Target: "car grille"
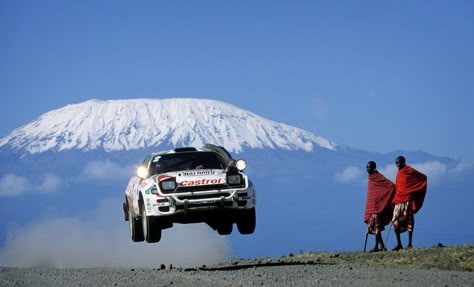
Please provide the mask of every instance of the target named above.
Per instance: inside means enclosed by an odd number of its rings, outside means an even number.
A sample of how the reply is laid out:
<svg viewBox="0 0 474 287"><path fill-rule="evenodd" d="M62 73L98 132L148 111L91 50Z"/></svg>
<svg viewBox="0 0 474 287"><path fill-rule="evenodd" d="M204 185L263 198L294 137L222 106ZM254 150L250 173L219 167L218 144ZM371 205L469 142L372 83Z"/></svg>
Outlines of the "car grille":
<svg viewBox="0 0 474 287"><path fill-rule="evenodd" d="M225 207L232 206L233 204L232 202L228 201L226 202L219 202L201 203L189 203L187 206L187 208L198 208L215 207ZM186 208L184 205L177 205L176 208L177 210L181 210Z"/></svg>
<svg viewBox="0 0 474 287"><path fill-rule="evenodd" d="M180 200L188 200L207 199L213 199L217 200L221 197L223 196L226 197L230 196L230 192L219 192L221 193L203 194L195 194L189 195L191 194L183 195L177 195L176 197Z"/></svg>
<svg viewBox="0 0 474 287"><path fill-rule="evenodd" d="M216 185L208 185L196 186L182 187L178 187L177 189L169 191L164 191L162 192L166 194L177 193L196 192L202 191L217 190L228 189L233 188L225 184L220 184Z"/></svg>

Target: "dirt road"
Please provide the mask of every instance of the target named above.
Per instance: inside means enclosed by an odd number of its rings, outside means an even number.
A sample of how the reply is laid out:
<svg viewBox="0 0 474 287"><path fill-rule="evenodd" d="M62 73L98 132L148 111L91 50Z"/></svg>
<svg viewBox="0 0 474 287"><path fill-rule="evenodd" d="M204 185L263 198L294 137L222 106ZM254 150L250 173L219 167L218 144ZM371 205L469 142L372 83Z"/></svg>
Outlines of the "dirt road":
<svg viewBox="0 0 474 287"><path fill-rule="evenodd" d="M158 266L154 268L90 268L68 269L38 268L22 268L0 267L0 286L142 286L182 286L186 287L237 286L386 286L474 286L474 246L465 246L461 247L435 248L392 252L366 253L359 252L337 253L307 253L276 258L262 258L234 260L214 266L204 266L188 268L178 268L171 266Z"/></svg>

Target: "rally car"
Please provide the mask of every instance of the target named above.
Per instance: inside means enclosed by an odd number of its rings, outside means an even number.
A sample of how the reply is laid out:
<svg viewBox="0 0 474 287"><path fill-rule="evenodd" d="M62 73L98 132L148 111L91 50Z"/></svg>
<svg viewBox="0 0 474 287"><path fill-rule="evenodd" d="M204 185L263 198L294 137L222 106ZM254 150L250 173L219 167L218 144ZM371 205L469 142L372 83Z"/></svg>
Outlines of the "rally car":
<svg viewBox="0 0 474 287"><path fill-rule="evenodd" d="M130 234L133 242L145 241L149 243L160 242L162 230L172 227L174 223L205 223L222 235L227 235L232 233L234 222L241 234L252 234L256 226L256 196L254 186L244 171L246 167L246 161L233 159L225 148L208 144L201 148L187 147L149 154L138 168L135 176L130 179L125 191L125 201L123 205L125 220L129 222Z"/></svg>

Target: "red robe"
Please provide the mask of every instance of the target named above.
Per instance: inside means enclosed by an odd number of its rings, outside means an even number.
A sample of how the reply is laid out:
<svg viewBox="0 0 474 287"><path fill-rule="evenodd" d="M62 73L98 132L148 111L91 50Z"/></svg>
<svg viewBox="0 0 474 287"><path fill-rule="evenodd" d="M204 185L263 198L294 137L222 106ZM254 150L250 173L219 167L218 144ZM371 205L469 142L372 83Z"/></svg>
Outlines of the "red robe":
<svg viewBox="0 0 474 287"><path fill-rule="evenodd" d="M364 222L367 222L371 214L379 214L383 212L387 208L391 208L391 201L393 197L395 190L395 184L391 181L386 178L381 174L376 172L368 176L368 184L367 197L364 218Z"/></svg>
<svg viewBox="0 0 474 287"><path fill-rule="evenodd" d="M393 204L397 204L409 201L412 201L412 210L414 213L418 212L421 208L423 204L427 189L427 179L426 175L416 170L410 166L406 166L397 171L396 180L396 191L395 196L393 200Z"/></svg>

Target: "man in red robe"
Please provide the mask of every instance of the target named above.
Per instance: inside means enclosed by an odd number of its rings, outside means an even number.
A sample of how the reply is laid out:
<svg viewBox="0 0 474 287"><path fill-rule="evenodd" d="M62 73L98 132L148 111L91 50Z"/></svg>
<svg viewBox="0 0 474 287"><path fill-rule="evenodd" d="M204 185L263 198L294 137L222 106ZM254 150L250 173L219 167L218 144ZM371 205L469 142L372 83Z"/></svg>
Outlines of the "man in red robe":
<svg viewBox="0 0 474 287"><path fill-rule="evenodd" d="M402 156L398 156L395 161L398 169L396 177L396 192L393 199L394 209L392 221L397 240L397 246L392 249L396 251L404 248L403 247L400 238L400 234L408 230L408 245L405 247L409 249L413 248L412 241L414 226L414 216L421 208L423 204L427 189L427 179L426 175L418 171L410 166L406 165L406 159Z"/></svg>
<svg viewBox="0 0 474 287"><path fill-rule="evenodd" d="M364 218L364 222L367 223L367 233L376 235L375 246L370 252L376 252L386 250L385 245L382 239L382 231L384 230L384 226L389 224L392 214L392 207L391 203L395 190L395 184L377 171L375 161L369 161L366 167L368 174L368 182L367 197Z"/></svg>

